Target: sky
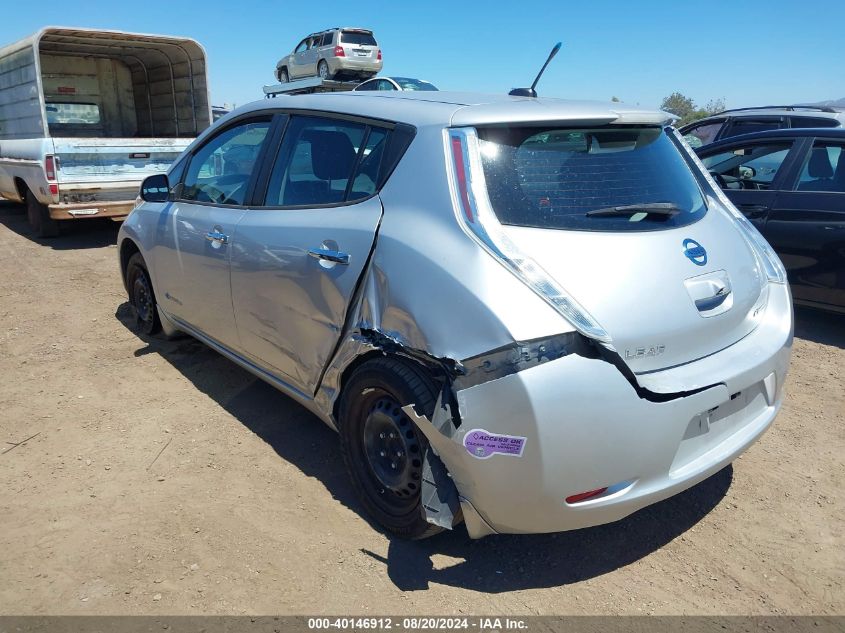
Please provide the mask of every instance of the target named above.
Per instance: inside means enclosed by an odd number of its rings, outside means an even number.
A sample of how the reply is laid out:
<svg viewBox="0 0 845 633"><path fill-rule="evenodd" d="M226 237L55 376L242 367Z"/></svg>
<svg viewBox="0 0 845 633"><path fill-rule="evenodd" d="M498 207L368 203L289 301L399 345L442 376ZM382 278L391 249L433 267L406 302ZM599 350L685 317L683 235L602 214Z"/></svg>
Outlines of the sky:
<svg viewBox="0 0 845 633"><path fill-rule="evenodd" d="M207 51L212 102L242 105L262 97L261 85L273 83L275 64L307 34L336 26L361 26L373 30L384 54L384 74L416 77L433 82L439 89L503 93L514 87L530 85L552 46L559 40L564 44L538 86L539 95L564 98L609 100L614 96L632 105L659 106L663 98L678 90L702 106L712 99L723 99L727 107L814 102L845 97L845 0L745 0L698 2L651 0L558 0L528 1L427 0L412 2L375 0L309 1L206 0L199 2L148 0L81 0L52 3L0 0L4 16L0 24L0 46L16 41L47 25L100 28L194 37Z"/></svg>

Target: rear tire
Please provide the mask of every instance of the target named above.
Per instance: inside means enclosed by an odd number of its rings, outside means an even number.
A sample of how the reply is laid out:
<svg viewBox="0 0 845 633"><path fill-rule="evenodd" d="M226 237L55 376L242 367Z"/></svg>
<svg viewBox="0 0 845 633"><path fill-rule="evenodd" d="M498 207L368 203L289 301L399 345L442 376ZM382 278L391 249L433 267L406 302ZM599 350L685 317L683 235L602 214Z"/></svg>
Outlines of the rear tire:
<svg viewBox="0 0 845 633"><path fill-rule="evenodd" d="M434 535L444 529L426 521L421 501L422 467L425 454L430 449L425 438L400 407L410 404L429 417L433 414L436 398L434 385L421 369L392 358L378 358L364 363L355 370L349 379L341 398L339 416L341 450L355 490L367 512L388 531L404 538L419 539Z"/></svg>
<svg viewBox="0 0 845 633"><path fill-rule="evenodd" d="M58 222L50 217L48 207L39 202L31 191L27 190L25 196L28 220L30 225L37 237L46 238L58 236L60 232Z"/></svg>
<svg viewBox="0 0 845 633"><path fill-rule="evenodd" d="M129 301L134 313L136 330L142 334L150 336L160 331L161 325L158 314L156 301L149 273L141 253L135 253L129 259L126 269L126 283L129 296Z"/></svg>
<svg viewBox="0 0 845 633"><path fill-rule="evenodd" d="M324 60L320 60L317 67L318 75L321 79L325 80L329 80L333 79L333 75L330 73L327 62Z"/></svg>

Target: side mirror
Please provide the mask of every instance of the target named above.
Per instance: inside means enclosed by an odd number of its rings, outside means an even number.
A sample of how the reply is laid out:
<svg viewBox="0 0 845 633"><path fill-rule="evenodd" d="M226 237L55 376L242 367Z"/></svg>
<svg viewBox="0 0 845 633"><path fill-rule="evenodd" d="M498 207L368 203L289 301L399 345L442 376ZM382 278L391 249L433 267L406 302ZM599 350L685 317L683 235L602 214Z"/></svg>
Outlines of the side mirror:
<svg viewBox="0 0 845 633"><path fill-rule="evenodd" d="M140 196L145 202L165 202L169 200L170 196L170 186L166 174L156 174L148 177L141 183Z"/></svg>

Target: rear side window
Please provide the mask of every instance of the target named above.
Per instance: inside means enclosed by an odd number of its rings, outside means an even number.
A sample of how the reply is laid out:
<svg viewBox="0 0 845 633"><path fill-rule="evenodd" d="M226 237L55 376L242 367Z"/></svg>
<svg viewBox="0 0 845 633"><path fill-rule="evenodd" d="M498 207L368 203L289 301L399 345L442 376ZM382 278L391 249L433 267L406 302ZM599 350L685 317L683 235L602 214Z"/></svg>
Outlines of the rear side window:
<svg viewBox="0 0 845 633"><path fill-rule="evenodd" d="M792 128L819 128L838 127L839 123L836 119L819 117L798 117L794 116L790 118Z"/></svg>
<svg viewBox="0 0 845 633"><path fill-rule="evenodd" d="M271 174L265 199L265 206L317 206L350 202L368 197L375 193L381 169L382 158L390 134L388 130L359 123L319 117L293 116L289 123Z"/></svg>
<svg viewBox="0 0 845 633"><path fill-rule="evenodd" d="M797 191L845 193L845 146L841 143L821 141L816 141L804 165L797 187Z"/></svg>
<svg viewBox="0 0 845 633"><path fill-rule="evenodd" d="M377 43L372 33L359 31L342 31L340 41L343 43L353 45L358 45L377 46Z"/></svg>
<svg viewBox="0 0 845 633"><path fill-rule="evenodd" d="M660 127L608 127L592 129L484 128L478 130L481 157L490 201L499 220L502 224L554 229L597 230L654 230L686 225L702 217L707 212L703 197L691 168L673 139ZM616 210L632 206L642 207L640 211Z"/></svg>

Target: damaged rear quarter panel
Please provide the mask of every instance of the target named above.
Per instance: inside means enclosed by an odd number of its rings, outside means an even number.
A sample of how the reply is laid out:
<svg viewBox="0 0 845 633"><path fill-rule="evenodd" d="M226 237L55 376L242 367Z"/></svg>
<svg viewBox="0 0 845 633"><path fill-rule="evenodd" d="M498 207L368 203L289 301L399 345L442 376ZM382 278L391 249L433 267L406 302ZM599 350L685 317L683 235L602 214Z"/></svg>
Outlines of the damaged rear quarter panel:
<svg viewBox="0 0 845 633"><path fill-rule="evenodd" d="M520 340L531 340L574 330L562 317L466 234L456 219L448 179L441 126L429 126L418 129L417 135L380 195L384 206L384 213L368 268L363 273L358 294L349 310L343 339L325 373L317 398L320 408L331 417L344 369L358 357L378 348L360 337L362 331L371 330L386 336L409 349L435 357L457 360L473 357Z"/></svg>

